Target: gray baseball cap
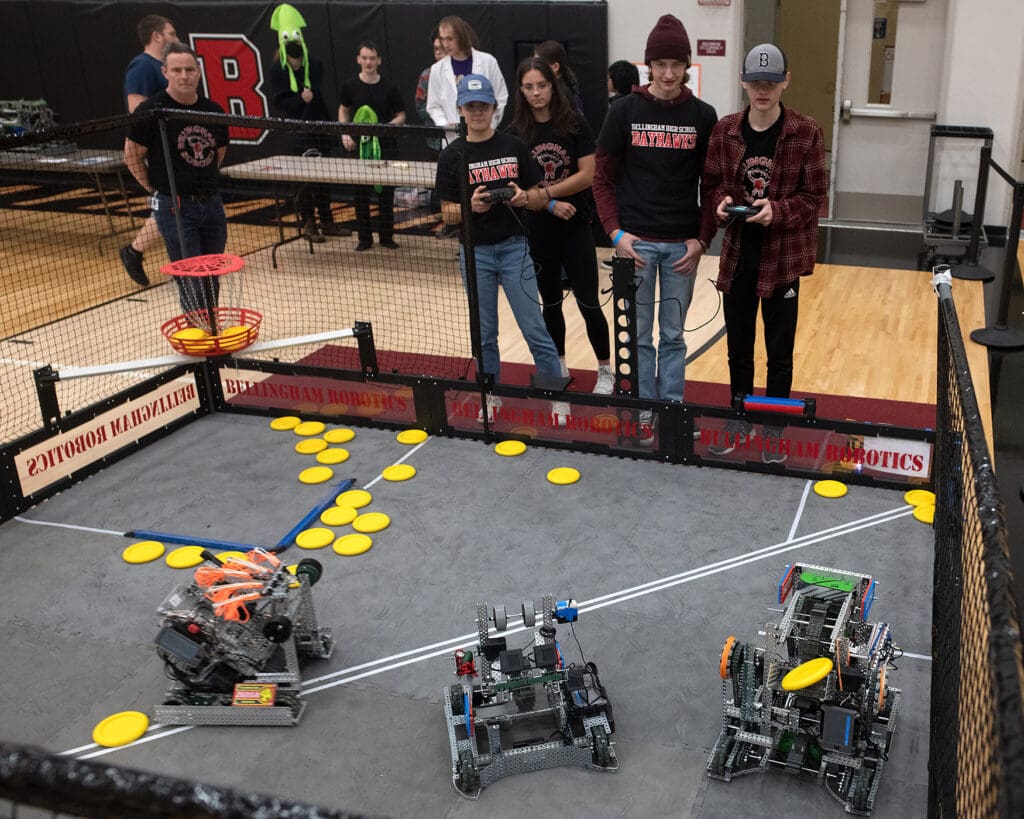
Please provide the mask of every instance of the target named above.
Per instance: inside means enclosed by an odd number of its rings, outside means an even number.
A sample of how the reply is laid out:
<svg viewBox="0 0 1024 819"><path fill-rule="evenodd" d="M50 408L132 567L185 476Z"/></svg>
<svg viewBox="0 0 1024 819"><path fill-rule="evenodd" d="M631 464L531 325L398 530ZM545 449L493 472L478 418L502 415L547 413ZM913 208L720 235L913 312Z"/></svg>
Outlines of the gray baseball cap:
<svg viewBox="0 0 1024 819"><path fill-rule="evenodd" d="M765 43L753 47L746 55L741 78L743 82L763 81L774 82L782 82L786 81L787 63L785 55L778 47L770 43Z"/></svg>

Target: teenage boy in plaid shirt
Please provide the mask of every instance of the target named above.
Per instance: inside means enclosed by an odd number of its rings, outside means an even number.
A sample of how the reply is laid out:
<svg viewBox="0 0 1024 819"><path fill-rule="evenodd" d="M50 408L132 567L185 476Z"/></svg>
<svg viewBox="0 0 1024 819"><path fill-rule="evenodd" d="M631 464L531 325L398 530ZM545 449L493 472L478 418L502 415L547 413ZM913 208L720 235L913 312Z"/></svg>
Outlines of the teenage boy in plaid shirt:
<svg viewBox="0 0 1024 819"><path fill-rule="evenodd" d="M801 277L813 273L816 255L819 210L828 192L822 130L812 118L783 106L780 99L790 80L785 54L773 44L761 44L748 51L740 80L750 103L743 111L722 118L713 129L704 170L703 186L720 221L726 224L717 284L723 296L732 395L753 393L754 382L754 349L756 318L759 306L764 323L767 358L767 396L788 399L792 383L794 347ZM750 424L736 419L727 426L723 442L708 448L713 455L732 451L742 437L751 433ZM767 463L780 463L787 457L777 444L783 430L766 425L762 459ZM752 216L730 216L724 208L735 203L758 209Z"/></svg>

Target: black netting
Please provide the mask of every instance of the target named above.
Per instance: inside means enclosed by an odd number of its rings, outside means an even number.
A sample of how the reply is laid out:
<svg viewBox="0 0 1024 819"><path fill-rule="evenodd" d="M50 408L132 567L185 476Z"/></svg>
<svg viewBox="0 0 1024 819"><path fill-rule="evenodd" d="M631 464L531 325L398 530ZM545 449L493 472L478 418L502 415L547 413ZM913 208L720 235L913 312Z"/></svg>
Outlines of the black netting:
<svg viewBox="0 0 1024 819"><path fill-rule="evenodd" d="M168 111L92 122L16 138L0 138L0 248L4 297L0 310L0 387L7 398L0 426L0 442L9 442L41 427L32 371L47 364L59 369L146 359L175 352L165 335L193 325L207 332L260 324L258 330L232 331L265 341L328 333L362 322L371 322L381 371L455 378L466 376L471 362L469 312L459 269L457 236L443 229L437 207L430 204L435 168L431 146L443 131L424 127L363 126L245 118ZM163 139L194 153L194 166L183 162L160 174L164 195L156 200L158 214L141 259L124 249L146 228L154 203L125 167L125 133L146 134L156 156ZM153 374L156 370L134 370L57 382L57 399L63 413L80 410ZM328 339L251 355L320 367L359 369L354 341ZM169 262L168 235L178 256L221 252L243 258L244 269L213 278L170 278L159 271ZM229 131L231 140L218 180L211 186L203 158L210 148L195 125L212 132ZM205 310L208 300L229 312L210 316ZM341 140L348 135L357 150L346 151ZM216 225L222 205L227 233ZM226 351L247 356L229 339Z"/></svg>
<svg viewBox="0 0 1024 819"><path fill-rule="evenodd" d="M177 819L358 819L358 814L293 801L260 793L216 786L104 763L85 761L54 755L38 748L0 742L0 816L96 817L100 819L146 819L152 817L173 817ZM47 814L26 810L24 806L45 809Z"/></svg>
<svg viewBox="0 0 1024 819"><path fill-rule="evenodd" d="M938 338L937 454L933 623L930 760L930 815L941 817L1019 817L1024 815L1024 665L1022 661L1018 608L1013 592L1003 511L972 384L958 321L948 286L940 286Z"/></svg>

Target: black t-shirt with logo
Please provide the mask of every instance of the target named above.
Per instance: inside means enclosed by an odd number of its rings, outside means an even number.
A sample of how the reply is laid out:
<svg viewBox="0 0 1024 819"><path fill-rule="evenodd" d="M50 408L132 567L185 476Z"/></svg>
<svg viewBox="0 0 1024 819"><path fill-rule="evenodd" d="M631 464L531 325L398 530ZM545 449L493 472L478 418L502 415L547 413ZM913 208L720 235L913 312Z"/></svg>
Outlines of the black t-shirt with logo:
<svg viewBox="0 0 1024 819"><path fill-rule="evenodd" d="M578 158L595 154L595 141L593 133L586 121L577 116L577 132L564 135L558 133L551 122L535 123L534 137L529 147L530 151L542 175L541 187L554 185L578 172ZM572 203L577 209L577 218L589 218L589 209L584 190L567 197L559 197L560 200Z"/></svg>
<svg viewBox="0 0 1024 819"><path fill-rule="evenodd" d="M774 156L778 139L781 132L784 114L780 116L766 131L757 131L751 127L746 117L742 124L742 133L746 148L740 167L744 188L744 204L751 205L755 200L771 198L770 185ZM758 277L765 227L761 225L743 223L739 261L730 293L734 295L750 295L754 293Z"/></svg>
<svg viewBox="0 0 1024 819"><path fill-rule="evenodd" d="M219 175L217 160L218 149L229 145L228 126L196 124L187 118L174 117L166 120L167 135L171 153L170 159L177 193L181 196L211 196L217 192ZM156 119L151 118L130 124L127 136L130 140L147 148L147 158L150 182L157 191L169 195L171 191L160 131ZM177 102L164 90L144 101L137 107L136 112L159 108L177 109L190 112L223 114L224 110L216 103L202 96L193 105L185 105Z"/></svg>
<svg viewBox="0 0 1024 819"><path fill-rule="evenodd" d="M504 132L495 132L492 137L482 142L467 142L460 137L443 150L439 158L436 175L436 185L441 201L460 203L459 176L464 155L469 169L468 185L470 196L478 186L483 185L489 190L506 187L510 181L526 190L541 181L541 171L523 140ZM479 245L496 244L513 236L525 235L523 208L511 208L507 203L497 202L485 213L472 213L474 240Z"/></svg>
<svg viewBox="0 0 1024 819"><path fill-rule="evenodd" d="M365 83L358 75L343 83L339 92L339 103L349 110L350 120L354 120L358 109L368 105L375 113L379 124L386 124L399 113L405 110L403 99L397 86L382 77L375 83ZM392 138L384 138L379 141L383 158L394 159L398 157L397 139Z"/></svg>

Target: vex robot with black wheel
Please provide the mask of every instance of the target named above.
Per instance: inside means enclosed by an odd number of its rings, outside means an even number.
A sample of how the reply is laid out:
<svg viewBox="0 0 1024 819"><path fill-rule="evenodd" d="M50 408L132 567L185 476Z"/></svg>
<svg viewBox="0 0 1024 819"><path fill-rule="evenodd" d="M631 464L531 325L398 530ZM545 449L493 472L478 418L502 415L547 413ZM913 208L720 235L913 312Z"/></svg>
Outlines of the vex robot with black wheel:
<svg viewBox="0 0 1024 819"><path fill-rule="evenodd" d="M778 602L785 605L780 620L766 624L764 647L739 642L731 635L724 645L720 661L723 696L723 728L711 751L707 767L709 776L729 782L734 776L776 768L813 777L852 814L869 815L872 811L895 728L901 692L887 684L887 676L901 652L894 644L887 624L867 621L877 586L871 576L825 567L796 564L789 566L778 587Z"/></svg>
<svg viewBox="0 0 1024 819"><path fill-rule="evenodd" d="M167 675L175 682L162 704L154 709L154 720L166 724L290 725L298 723L306 704L299 697L301 681L299 661L310 658L329 658L335 645L330 631L318 626L310 589L322 575L321 563L310 558L299 561L293 575L283 561L270 552L256 548L241 557L231 557L224 561L208 551L202 553L207 562L195 569L193 582L177 586L157 610L162 616L155 642L158 655L164 660Z"/></svg>
<svg viewBox="0 0 1024 819"><path fill-rule="evenodd" d="M486 604L477 604L478 643L476 653L462 648L455 652L456 673L460 682L444 689L442 700L451 751L453 784L460 794L475 798L481 789L508 775L568 765L586 767L604 771L617 771L618 765L611 736L615 729L611 706L595 665L581 658L583 665L564 664L561 646L556 639L555 622L572 626L579 614L574 600L553 602L553 596L543 596L541 607L542 622L527 647L510 647L506 636L490 635L492 621L497 632L505 632L509 622L504 606L497 606L491 612ZM515 632L536 626L536 608L531 600L522 605L522 627Z"/></svg>

